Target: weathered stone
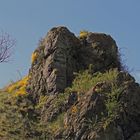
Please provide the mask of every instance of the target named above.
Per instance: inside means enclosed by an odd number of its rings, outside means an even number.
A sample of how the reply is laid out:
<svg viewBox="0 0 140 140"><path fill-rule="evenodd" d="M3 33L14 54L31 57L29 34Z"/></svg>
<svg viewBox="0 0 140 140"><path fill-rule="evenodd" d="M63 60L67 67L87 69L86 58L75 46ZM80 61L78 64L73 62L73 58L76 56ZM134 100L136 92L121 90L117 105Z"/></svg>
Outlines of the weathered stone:
<svg viewBox="0 0 140 140"><path fill-rule="evenodd" d="M80 41L75 37L73 33L70 32L67 28L63 27L57 27L59 28L55 28L51 29L40 45L35 52L37 52L38 56L36 60L32 64L29 74L31 78L30 78L27 90L30 93L34 96L34 100L37 99L37 96L50 94L54 94L58 93L63 92L65 88L71 84L73 77L73 72L76 72L78 69L77 57L76 52L77 54L77 49L79 49L80 43Z"/></svg>
<svg viewBox="0 0 140 140"><path fill-rule="evenodd" d="M107 69L114 68L118 68L120 71L121 67L120 60L118 51L118 47L117 47L116 43L111 36L101 33L89 33L86 38L82 39L81 41L85 40L83 41L86 42L82 45L81 50L81 62L84 67L88 68L91 63L93 66L93 72L100 71L109 70Z"/></svg>
<svg viewBox="0 0 140 140"><path fill-rule="evenodd" d="M33 63L29 72L29 83L27 87L31 99L34 103L38 103L38 97L46 95L49 97L44 106L41 112L42 113L41 117L44 122L51 122L55 120L61 113L65 112L64 122L67 127L68 128L64 131L61 130L57 132L56 137L61 139L61 136L66 136L66 139L82 139L80 140L89 139L122 140L126 140L131 137L134 133L140 131L140 119L139 121L140 113L140 107L139 103L140 97L140 88L138 84L136 84L134 78L130 74L126 72L120 71L115 82L117 86L123 86L124 88L118 99L121 106L120 112L118 114L118 118L113 121L107 128L104 132L103 130L104 120L102 120L102 115L107 116L106 111L106 107L105 103L106 97L102 94L97 94L95 88L100 88L105 85L106 91L111 87L108 87L107 83L103 81L99 83L83 96L79 98L76 91L71 93L66 99L62 97L57 96L64 91L66 87L70 86L74 78L74 72L78 72L80 70L85 70L89 68L90 72L93 73L98 71L103 72L110 69L115 68L121 71L122 67L120 61L118 50L116 43L111 36L101 33L89 33L86 37L82 38L78 38L65 27L58 27L50 30L47 35L42 41L39 46L34 52L37 53L37 57ZM99 119L100 120L98 125L94 128L90 128L90 122L97 124Z"/></svg>
<svg viewBox="0 0 140 140"><path fill-rule="evenodd" d="M73 73L82 70L88 69L89 67L91 68L91 72L102 71L108 70L108 69L112 68L116 68L120 69L121 65L119 61L118 53L118 49L116 44L114 40L108 35L99 33L89 33L86 38L80 40L72 33L65 27L58 27L50 30L45 38L40 42L39 47L34 51L38 54L36 59L32 64L31 68L29 72L30 80L29 78L29 83L27 87L28 92L32 94L33 99L36 103L37 97L37 96L44 95L48 95L57 94L64 91L65 88L71 85L72 81L74 77Z"/></svg>
<svg viewBox="0 0 140 140"><path fill-rule="evenodd" d="M134 81L133 77L128 74L124 72L120 72L115 82L116 82L117 85L118 83L122 86L124 86L119 98L119 109L117 115L114 119L109 122L108 121L108 116L106 108L106 101L107 97L104 95L107 95L102 93L98 93L94 90L94 87L90 90L86 93L76 102L71 107L67 112L65 115L64 119L64 123L66 127L66 129L62 131L61 132L61 136L65 137L65 139L74 140L91 140L89 139L98 140L138 140L140 134L135 132L140 132L140 107L139 103L140 97L140 86ZM100 83L98 83L95 87L98 86L102 86L106 85L106 87L110 88L110 84L108 84L104 82ZM108 124L105 124L107 120ZM122 77L119 76L122 75ZM59 135L59 133L56 134ZM120 80L121 77L121 82ZM109 120L111 119L110 117Z"/></svg>
<svg viewBox="0 0 140 140"><path fill-rule="evenodd" d="M67 111L67 114L65 115L65 119L64 121L67 128L63 135L68 139L86 140L89 134L89 125L95 122L99 122L98 121L100 118L102 113L104 113L105 109L104 101L104 97L103 96L98 94L95 92L93 92L93 87L89 92L85 93L85 96L81 98L79 102L73 105L73 107Z"/></svg>
<svg viewBox="0 0 140 140"><path fill-rule="evenodd" d="M78 96L76 92L72 92L69 96L68 101L68 105L72 106L78 99Z"/></svg>
<svg viewBox="0 0 140 140"><path fill-rule="evenodd" d="M126 140L124 138L122 128L121 130L120 126L111 125L111 126L107 128L108 129L103 132L98 134L99 135L95 137L91 137L94 139L99 140Z"/></svg>
<svg viewBox="0 0 140 140"><path fill-rule="evenodd" d="M140 114L140 103L139 105L140 99L140 88L138 84L133 82L130 79L130 82L127 81L127 85L125 85L125 89L124 89L123 93L120 98L120 102L123 109L122 110L120 113L120 116L118 120L117 121L118 123L121 127L123 131L124 138L127 139L131 136L133 135L133 133L140 131L140 118L139 120Z"/></svg>

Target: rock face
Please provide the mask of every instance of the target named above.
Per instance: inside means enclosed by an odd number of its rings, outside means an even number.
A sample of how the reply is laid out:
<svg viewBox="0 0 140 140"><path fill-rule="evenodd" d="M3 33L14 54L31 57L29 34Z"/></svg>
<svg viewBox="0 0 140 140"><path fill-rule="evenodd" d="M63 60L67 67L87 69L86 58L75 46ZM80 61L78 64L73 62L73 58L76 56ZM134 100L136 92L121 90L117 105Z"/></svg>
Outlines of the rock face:
<svg viewBox="0 0 140 140"><path fill-rule="evenodd" d="M82 45L81 54L83 54L85 55L82 55L83 61L83 63L81 63L87 67L91 64L93 64L93 70L94 72L99 71L103 71L112 68L116 68L121 69L121 66L118 54L118 48L115 42L112 38L111 36L101 33L88 33L87 37L85 39L85 45Z"/></svg>
<svg viewBox="0 0 140 140"><path fill-rule="evenodd" d="M48 95L57 94L64 91L65 88L71 85L72 81L74 77L74 72L78 72L79 70L83 70L87 69L91 66L92 72L100 71L104 71L107 70L111 68L116 68L121 69L121 65L119 59L117 46L115 42L109 35L96 33L89 33L86 38L83 38L79 39L65 27L58 27L50 30L45 38L40 42L39 47L34 51L37 55L36 59L32 64L29 74L30 78L29 83L27 89L29 93L32 93L34 100L36 100L38 95Z"/></svg>
<svg viewBox="0 0 140 140"><path fill-rule="evenodd" d="M102 90L101 92L95 92L92 87L80 100L75 102L74 107L75 105L75 111L71 111L73 110L69 108L64 118L64 123L65 121L66 128L61 135L57 135L56 138L61 138L65 137L65 139L72 140L126 140L139 140L140 124L140 118L139 120L140 112L140 107L139 103L140 99L140 87L134 80L130 75L124 72L120 72L117 77L116 82L119 86L123 85L125 87L124 88L121 92L120 96L118 99L119 106L118 110L117 115L113 120L108 122L108 117L106 105L106 101L107 95L102 93L107 91L105 90L110 88L109 87L111 86L106 84L108 83L103 83L102 87L103 86L106 86L106 89L101 88L103 89ZM121 81L120 82L120 77L122 77ZM105 125L107 124L108 126Z"/></svg>
<svg viewBox="0 0 140 140"><path fill-rule="evenodd" d="M135 81L133 77L126 72L123 71L119 57L118 48L111 36L101 33L89 33L83 37L77 37L65 27L58 27L50 30L45 38L40 43L39 47L34 51L37 55L36 59L33 62L29 74L29 81L27 90L32 100L35 104L39 103L42 96L48 98L39 112L39 116L44 123L44 125L51 124L46 133L49 139L60 140L58 139L73 140L138 140L140 129L140 104L139 106L140 98L140 86ZM116 78L110 80L105 79L98 82L88 91L84 93L75 91L69 91L67 94L65 90L67 87L74 86L72 83L75 77L74 73L87 70L92 76L91 78L98 74L99 72L104 73L113 69L117 69L117 74L115 74ZM55 123L55 130L51 130ZM114 75L108 74L111 78ZM84 84L88 86L88 81ZM101 75L99 73L99 80ZM62 128L59 127L63 124Z"/></svg>
<svg viewBox="0 0 140 140"><path fill-rule="evenodd" d="M75 72L79 69L77 61L77 50L79 49L80 45L80 41L75 37L73 33L70 32L67 28L63 27L57 27L59 28L54 28L50 30L50 31L47 35L42 41L39 47L35 51L38 55L36 60L32 63L32 66L29 74L31 78L29 82L28 91L35 94L34 100L36 97L36 95L46 94L56 94L62 92L63 92L66 87L70 86L71 83L73 78L73 72Z"/></svg>

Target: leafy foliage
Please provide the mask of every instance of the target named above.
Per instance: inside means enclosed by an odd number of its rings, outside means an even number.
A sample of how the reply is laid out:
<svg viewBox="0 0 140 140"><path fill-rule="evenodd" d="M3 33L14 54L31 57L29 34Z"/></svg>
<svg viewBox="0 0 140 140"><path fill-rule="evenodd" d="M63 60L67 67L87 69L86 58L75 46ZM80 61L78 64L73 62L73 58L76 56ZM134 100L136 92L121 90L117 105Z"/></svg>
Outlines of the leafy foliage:
<svg viewBox="0 0 140 140"><path fill-rule="evenodd" d="M1 92L0 95L0 139L8 138L16 140L21 139L42 139L51 139L58 130L65 130L64 116L66 112L65 111L61 111L57 114L56 118L51 121L45 122L42 118L41 113L47 100L49 100L49 96L42 95L39 99L38 103L34 106L30 100L28 99L29 95L27 94L17 94L18 92L22 93L21 90L25 91L22 87L26 88L26 85L29 77L24 77L23 79L7 87L7 92ZM122 93L123 87L118 87L116 81L118 73L117 69L107 71L104 73L97 72L92 74L90 69L85 71L77 73L75 78L72 84L72 87L67 88L64 93L60 93L56 98L54 98L53 104L51 109L56 108L62 109L61 107L65 105L68 100L69 94L73 91L77 92L79 98L83 92L82 97L90 88L96 86L98 82L103 82L106 88L95 90L99 94L104 94L105 97L106 114L102 113L101 117L91 120L87 124L90 128L95 129L99 123L103 123L103 128L106 129L111 122L116 118L118 114L118 110L120 109L119 97ZM72 114L76 114L78 111L76 105L72 105L70 109ZM14 95L23 95L21 96L12 96Z"/></svg>
<svg viewBox="0 0 140 140"><path fill-rule="evenodd" d="M42 95L39 97L39 101L35 108L38 109L42 108L45 104L47 100L49 97L47 96Z"/></svg>

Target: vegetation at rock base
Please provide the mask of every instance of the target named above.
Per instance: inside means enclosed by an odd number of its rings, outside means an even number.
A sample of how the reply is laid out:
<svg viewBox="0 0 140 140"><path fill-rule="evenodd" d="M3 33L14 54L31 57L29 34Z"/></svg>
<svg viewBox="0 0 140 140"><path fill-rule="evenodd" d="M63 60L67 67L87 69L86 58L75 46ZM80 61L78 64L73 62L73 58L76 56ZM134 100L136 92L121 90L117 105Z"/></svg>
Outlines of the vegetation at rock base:
<svg viewBox="0 0 140 140"><path fill-rule="evenodd" d="M29 121L27 110L33 109L30 103L31 102L26 102L25 103L26 99L25 95L19 96L12 96L12 94L5 92L0 92L0 127L0 138L3 139L10 139L8 138L15 140L22 139L27 137L30 130L30 125L32 122L33 121Z"/></svg>
<svg viewBox="0 0 140 140"><path fill-rule="evenodd" d="M22 79L24 80L18 81L20 82L15 83L9 87L8 88L9 93L0 93L1 104L0 108L1 112L1 127L6 131L1 131L1 137L5 137L8 135L12 135L18 139L18 135L20 137L28 137L28 135L32 135L32 133L35 133L39 135L41 135L37 137L42 137L48 133L54 134L57 131L61 129L62 131L64 128L64 112L59 114L56 118L56 119L51 122L48 122L45 126L45 121L44 124L42 119L41 121L41 116L36 113L31 115L29 111L33 109L35 113L36 111L40 110L40 112L47 101L49 97L47 96L41 96L39 101L35 107L33 107L29 101L28 101L26 92L21 96L12 97L11 95L14 94L19 95L21 94L17 94L17 89L19 93L22 88L20 87L23 85L24 88L27 81L27 77L26 77ZM108 114L107 118L113 117L119 106L119 104L117 101L118 95L119 97L120 92L118 87L115 87L115 83L118 72L115 68L115 70L111 70L106 72L107 73L100 73L90 74L88 70L75 74L77 75L72 85L72 87L67 89L67 93L60 93L54 101L56 103L54 104L56 108L63 105L68 99L68 98L70 91L76 91L78 96L81 98L81 95L84 96L82 93L86 94L86 93L90 88L95 86L97 83L101 82L105 82L110 85L109 93L103 91L104 89L99 90L95 90L98 92L107 95L106 106ZM78 112L77 107L78 106L73 105L70 109L73 114L74 114ZM27 124L28 126L28 131L26 135L25 130L24 131L25 134L21 134L26 126ZM107 122L105 122L104 127L105 128L107 124ZM15 124L13 129L13 120ZM10 127L12 127L12 130L9 130ZM25 124L25 121L29 121L27 122ZM109 119L108 118L108 123L109 123ZM4 125L5 129L2 126ZM30 104L30 106L27 105Z"/></svg>
<svg viewBox="0 0 140 140"><path fill-rule="evenodd" d="M16 94L17 91L16 88L20 90L19 85L24 82L26 78L22 78L24 79L22 82L16 83L16 87L14 82L13 88L10 88L12 92L8 93L9 92L0 93L0 99L1 103L0 108L1 115L0 116L0 133L1 131L0 137L3 138L9 137L15 139L20 139L18 138L25 139L23 138L37 139L35 138L43 139L48 137L48 139L52 137L58 131L64 131L64 129L67 125L68 124L64 124L64 117L67 112L65 112L59 113L55 120L46 123L41 119L41 115L36 112L40 112L49 98L48 96L41 96L39 101L35 107L31 105L33 104L28 100L27 95L28 94L22 94L22 96L12 96L12 94ZM75 90L79 98L83 97L90 88L96 86L96 84L100 82L104 82L104 87L95 91L99 94L104 94L104 96L106 96L105 104L106 108L106 114L103 113L101 118L99 119L101 120L94 121L96 120L91 120L89 124L89 128L91 129L90 125L93 125L93 131L101 122L102 124L104 129L106 130L113 120L117 118L121 105L118 99L123 90L123 87L118 86L116 82L118 74L118 72L116 69L112 70L111 70L104 73L100 73L98 72L93 74L93 75L87 70L76 74L76 78L73 82L72 86L67 89L67 93L62 93L57 96L54 101L55 103L55 108L59 107L58 106L62 107L64 103L68 100L69 93ZM74 105L70 107L72 114L77 114L79 110L77 110L77 106ZM36 138L33 136L36 135ZM33 112L31 111L34 110Z"/></svg>

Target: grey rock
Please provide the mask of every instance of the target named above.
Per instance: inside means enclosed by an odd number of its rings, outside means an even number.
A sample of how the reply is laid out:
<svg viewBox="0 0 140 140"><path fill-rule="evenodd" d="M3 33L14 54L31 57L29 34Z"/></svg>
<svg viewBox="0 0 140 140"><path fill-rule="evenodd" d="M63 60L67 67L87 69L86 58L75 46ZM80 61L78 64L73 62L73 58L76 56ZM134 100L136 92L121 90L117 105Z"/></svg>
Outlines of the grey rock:
<svg viewBox="0 0 140 140"><path fill-rule="evenodd" d="M78 70L77 55L76 56L77 51L75 51L79 48L80 44L80 41L75 37L73 33L70 32L67 28L63 27L57 27L59 28L54 28L50 30L40 45L34 52L38 52L37 60L33 63L29 72L30 77L29 82L27 89L29 93L33 94L33 100L37 100L37 96L44 95L56 94L64 91L64 89L72 83L73 76L73 72L75 72Z"/></svg>
<svg viewBox="0 0 140 140"><path fill-rule="evenodd" d="M108 70L108 69L112 68L116 68L120 69L121 68L121 64L119 62L118 52L118 48L114 40L108 35L100 33L89 33L89 35L83 40L78 38L65 27L55 27L57 28L52 28L48 33L46 37L40 42L39 47L34 51L38 53L37 58L34 62L33 62L29 72L30 80L29 78L29 83L27 87L27 91L30 92L34 102L38 100L37 96L44 95L48 95L57 94L61 92L63 92L66 87L71 86L72 81L74 78L74 72L78 72L79 70L83 70L88 69L90 65L91 67L91 72L102 71ZM81 42L85 42L84 44Z"/></svg>

